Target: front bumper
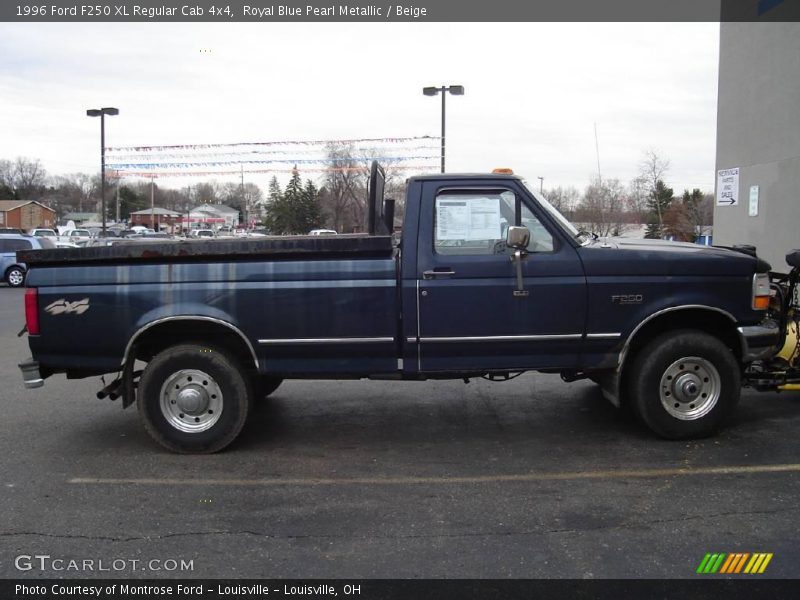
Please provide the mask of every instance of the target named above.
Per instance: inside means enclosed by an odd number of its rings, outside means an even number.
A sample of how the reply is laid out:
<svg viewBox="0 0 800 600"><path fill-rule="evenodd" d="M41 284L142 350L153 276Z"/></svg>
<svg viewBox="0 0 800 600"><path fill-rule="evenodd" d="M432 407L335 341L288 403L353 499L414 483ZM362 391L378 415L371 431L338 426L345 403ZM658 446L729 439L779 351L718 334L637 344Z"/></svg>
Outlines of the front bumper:
<svg viewBox="0 0 800 600"><path fill-rule="evenodd" d="M780 329L778 324L773 321L767 321L759 325L739 327L737 329L739 333L742 346L742 362L747 363L768 358L775 352L776 348L780 343Z"/></svg>
<svg viewBox="0 0 800 600"><path fill-rule="evenodd" d="M25 386L28 389L32 389L44 386L44 380L40 373L39 363L31 358L18 365L22 373Z"/></svg>

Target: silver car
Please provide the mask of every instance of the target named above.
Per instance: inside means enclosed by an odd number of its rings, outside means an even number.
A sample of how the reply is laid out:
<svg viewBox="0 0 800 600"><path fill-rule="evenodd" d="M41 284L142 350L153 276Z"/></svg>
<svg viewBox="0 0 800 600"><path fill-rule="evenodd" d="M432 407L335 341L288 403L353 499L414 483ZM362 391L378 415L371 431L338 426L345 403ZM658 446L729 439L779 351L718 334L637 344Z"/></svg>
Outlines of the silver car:
<svg viewBox="0 0 800 600"><path fill-rule="evenodd" d="M50 249L55 248L55 243L47 237L36 237L24 234L0 234L0 274L10 287L20 287L24 285L27 268L24 263L17 261L16 251L35 249Z"/></svg>

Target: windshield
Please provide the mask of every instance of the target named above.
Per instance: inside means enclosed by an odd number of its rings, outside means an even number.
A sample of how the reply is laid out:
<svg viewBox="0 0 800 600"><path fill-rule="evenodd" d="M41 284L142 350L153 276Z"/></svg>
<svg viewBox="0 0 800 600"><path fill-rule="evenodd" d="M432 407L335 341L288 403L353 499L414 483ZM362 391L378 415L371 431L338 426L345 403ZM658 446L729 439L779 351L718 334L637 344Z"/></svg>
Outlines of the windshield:
<svg viewBox="0 0 800 600"><path fill-rule="evenodd" d="M527 182L523 180L523 184L528 191L550 215L570 236L582 245L586 245L591 240L591 236L585 232L581 232L554 207L544 196L534 192Z"/></svg>

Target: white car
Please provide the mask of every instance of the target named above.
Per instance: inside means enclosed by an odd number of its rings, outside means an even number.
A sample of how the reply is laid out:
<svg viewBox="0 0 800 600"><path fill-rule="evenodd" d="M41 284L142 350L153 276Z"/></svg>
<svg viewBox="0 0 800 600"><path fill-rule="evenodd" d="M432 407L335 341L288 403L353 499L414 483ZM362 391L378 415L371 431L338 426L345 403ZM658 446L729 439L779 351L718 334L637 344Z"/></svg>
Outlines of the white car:
<svg viewBox="0 0 800 600"><path fill-rule="evenodd" d="M309 232L308 236L309 235L313 236L330 235L339 235L335 230L327 229L314 229Z"/></svg>
<svg viewBox="0 0 800 600"><path fill-rule="evenodd" d="M54 240L58 238L57 234L54 229L40 228L36 228L29 231L28 234L37 237L44 237L51 238Z"/></svg>
<svg viewBox="0 0 800 600"><path fill-rule="evenodd" d="M194 238L213 238L217 236L214 231L210 229L196 229L198 230L193 230L191 236Z"/></svg>
<svg viewBox="0 0 800 600"><path fill-rule="evenodd" d="M79 245L85 245L91 238L91 232L86 229L74 229L64 233L65 234L59 237L59 241L67 242Z"/></svg>

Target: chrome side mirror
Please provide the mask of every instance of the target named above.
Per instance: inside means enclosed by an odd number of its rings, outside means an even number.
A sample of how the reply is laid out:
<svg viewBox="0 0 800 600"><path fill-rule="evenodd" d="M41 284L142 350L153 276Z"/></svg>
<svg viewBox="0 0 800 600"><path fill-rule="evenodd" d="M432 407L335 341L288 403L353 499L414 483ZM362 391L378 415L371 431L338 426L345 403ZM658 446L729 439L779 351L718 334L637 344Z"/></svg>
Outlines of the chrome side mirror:
<svg viewBox="0 0 800 600"><path fill-rule="evenodd" d="M530 240L530 232L528 228L523 226L510 226L507 231L506 241L506 245L511 248L518 250L526 250Z"/></svg>

